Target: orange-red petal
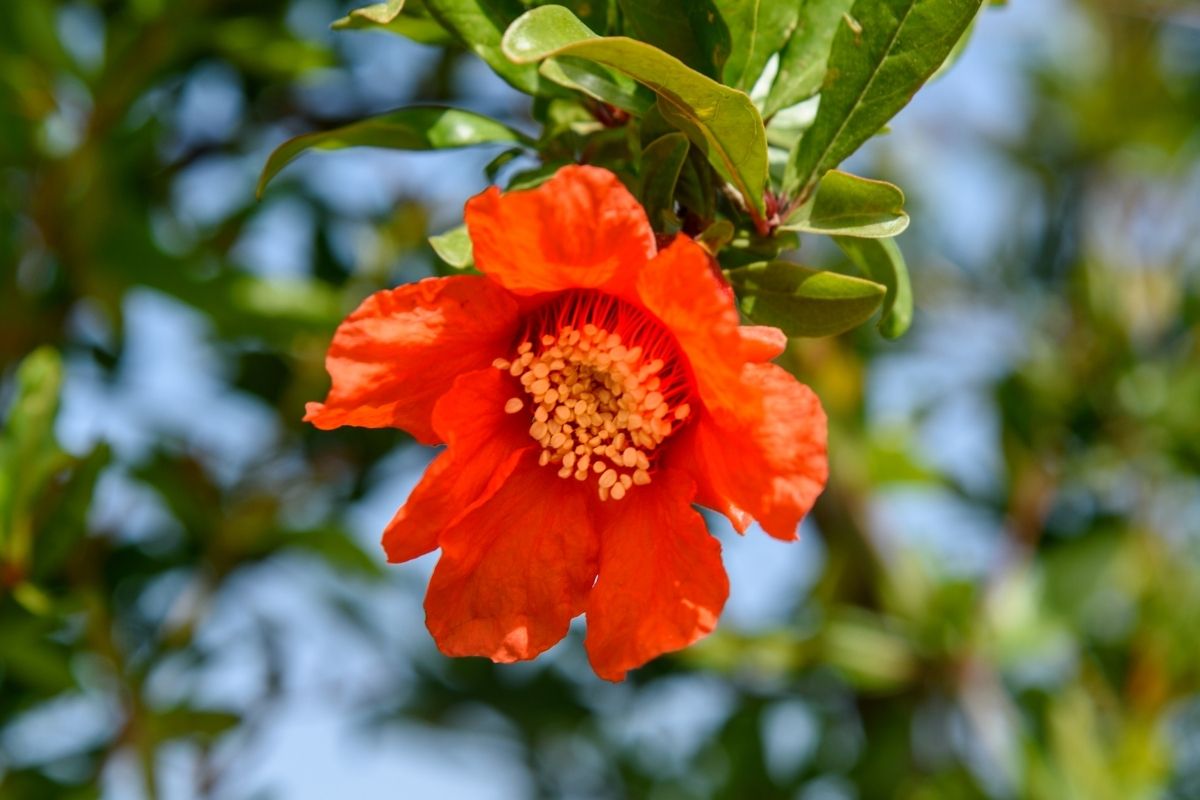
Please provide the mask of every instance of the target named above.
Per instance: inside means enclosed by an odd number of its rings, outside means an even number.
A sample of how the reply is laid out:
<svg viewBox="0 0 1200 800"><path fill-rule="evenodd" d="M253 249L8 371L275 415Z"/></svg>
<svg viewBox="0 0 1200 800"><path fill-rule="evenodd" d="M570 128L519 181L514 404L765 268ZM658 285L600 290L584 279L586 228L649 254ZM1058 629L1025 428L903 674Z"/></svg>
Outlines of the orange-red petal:
<svg viewBox="0 0 1200 800"><path fill-rule="evenodd" d="M738 329L742 340L742 355L748 361L759 363L769 361L781 355L787 347L787 337L780 329L768 326L753 326L743 325Z"/></svg>
<svg viewBox="0 0 1200 800"><path fill-rule="evenodd" d="M425 601L427 626L443 653L453 656L484 656L501 663L529 659L557 643L566 633L571 619L582 612L596 574L597 539L590 511L595 485L558 478L554 469L538 467L536 453L528 452L516 456L519 462L508 478L489 499L469 509L439 537L443 553L434 571Z"/></svg>
<svg viewBox="0 0 1200 800"><path fill-rule="evenodd" d="M642 269L636 283L637 299L671 331L690 364L701 400L711 409L732 410L754 401L754 393L745 386L741 378L745 355L732 294L712 270L708 252L686 236L679 236Z"/></svg>
<svg viewBox="0 0 1200 800"><path fill-rule="evenodd" d="M772 364L752 364L745 366L744 381L758 392L760 401L739 409L736 417L722 419L704 412L679 438L670 451L672 463L690 471L698 483L698 502L725 513L740 531L744 531L750 516L757 520L767 533L783 540L795 539L799 522L810 509L824 487L828 475L826 418L816 394L780 367Z"/></svg>
<svg viewBox="0 0 1200 800"><path fill-rule="evenodd" d="M465 216L477 267L513 292L523 295L577 288L595 288L628 284L636 272L655 252L654 234L643 209L611 171L587 166L569 166L558 171L555 176L535 189L502 193L495 186L467 202Z"/></svg>
<svg viewBox="0 0 1200 800"><path fill-rule="evenodd" d="M346 425L366 427L398 427L408 431L423 444L439 443L430 420L434 404L461 373L485 367L510 345L517 323L517 305L507 291L481 275L429 279L373 294L343 321L335 333L325 363L333 383L324 403L308 403L305 420L324 430Z"/></svg>
<svg viewBox="0 0 1200 800"><path fill-rule="evenodd" d="M627 672L666 652L682 649L713 630L729 593L728 580L722 564L719 542L708 533L703 518L690 504L696 487L686 474L673 470L657 471L651 484L633 489L622 501L607 504L601 515L599 576L588 601L586 646L591 664L600 677L613 681L622 680Z"/></svg>
<svg viewBox="0 0 1200 800"><path fill-rule="evenodd" d="M383 535L383 545L390 562L399 563L427 553L438 547L438 535L471 506L490 497L507 478L516 463L509 455L537 446L527 433L528 414L505 414L505 401L523 392L511 376L492 367L461 375L434 406L433 426L438 436L448 443L448 448L432 462L404 505L391 520Z"/></svg>

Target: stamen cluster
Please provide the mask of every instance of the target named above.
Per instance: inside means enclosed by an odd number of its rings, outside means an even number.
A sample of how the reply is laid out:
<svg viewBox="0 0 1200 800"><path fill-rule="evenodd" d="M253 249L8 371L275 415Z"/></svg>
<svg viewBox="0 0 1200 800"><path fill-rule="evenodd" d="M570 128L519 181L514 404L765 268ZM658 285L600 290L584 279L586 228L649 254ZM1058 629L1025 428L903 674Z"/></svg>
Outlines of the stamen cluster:
<svg viewBox="0 0 1200 800"><path fill-rule="evenodd" d="M582 481L596 475L600 499L622 499L633 486L650 484L653 452L690 413L685 382L677 379L664 358L639 344L628 346L621 335L588 321L578 328L569 323L520 344L513 360L498 359L493 365L519 379L526 395L509 398L504 410L511 414L521 413L529 402L533 412L529 435L541 445L540 465L559 465L558 476Z"/></svg>

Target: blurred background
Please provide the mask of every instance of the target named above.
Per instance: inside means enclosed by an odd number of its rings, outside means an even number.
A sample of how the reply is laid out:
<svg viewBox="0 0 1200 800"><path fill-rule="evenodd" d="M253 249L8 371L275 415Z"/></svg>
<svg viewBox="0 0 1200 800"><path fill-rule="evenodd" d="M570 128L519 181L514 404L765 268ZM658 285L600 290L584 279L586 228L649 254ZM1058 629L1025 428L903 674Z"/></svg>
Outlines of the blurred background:
<svg viewBox="0 0 1200 800"><path fill-rule="evenodd" d="M853 159L851 170L895 181L907 191L914 225L902 238L918 297L914 328L900 342L883 341L870 326L835 339L796 341L784 358L819 392L831 417L832 482L794 545L733 532L713 517L733 583L729 606L715 635L612 686L593 677L583 657L581 630L535 663L504 667L440 657L424 629L420 600L435 557L387 567L377 538L433 454L394 431L313 431L300 422L304 401L324 397L323 353L335 324L369 292L432 273L437 263L424 238L458 223L497 148L418 154L357 150L303 157L256 203L253 185L269 151L286 137L421 100L480 110L533 134L526 102L472 56L379 33L328 30L347 5L330 0L8 2L0 26L0 483L0 798L799 798L1200 798L1200 10L1184 0L1020 0L986 11L963 58ZM835 254L806 242L800 259L821 263Z"/></svg>

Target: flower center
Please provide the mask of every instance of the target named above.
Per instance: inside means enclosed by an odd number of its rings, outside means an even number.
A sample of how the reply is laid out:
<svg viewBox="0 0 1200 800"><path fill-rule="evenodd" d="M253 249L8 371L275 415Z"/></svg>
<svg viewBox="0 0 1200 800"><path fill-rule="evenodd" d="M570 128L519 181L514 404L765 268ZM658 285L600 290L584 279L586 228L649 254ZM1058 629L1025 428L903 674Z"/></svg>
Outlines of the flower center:
<svg viewBox="0 0 1200 800"><path fill-rule="evenodd" d="M509 398L504 411L515 415L531 404L533 420L528 434L541 445L540 465L558 465L558 476L583 481L595 475L601 500L621 500L633 486L650 484L654 451L689 415L690 382L672 337L656 320L629 304L606 294L580 291L567 293L533 314L528 321L525 337L512 360L498 359L493 365L518 378L526 395Z"/></svg>

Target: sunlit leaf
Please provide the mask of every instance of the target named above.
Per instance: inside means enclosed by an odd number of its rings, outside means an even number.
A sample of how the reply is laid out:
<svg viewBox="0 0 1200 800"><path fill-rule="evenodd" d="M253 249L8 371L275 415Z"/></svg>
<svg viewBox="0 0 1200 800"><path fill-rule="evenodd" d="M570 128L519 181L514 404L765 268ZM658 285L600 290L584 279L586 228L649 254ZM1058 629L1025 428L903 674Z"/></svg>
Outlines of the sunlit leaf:
<svg viewBox="0 0 1200 800"><path fill-rule="evenodd" d="M658 93L658 108L667 119L689 135L721 175L738 189L747 204L760 219L763 213L763 193L767 177L767 157L765 133L757 110L744 93L727 88L691 69L672 56L645 43L622 37L598 37L566 9L554 5L533 9L514 22L505 35L503 46L509 57L521 64L566 55L588 59L623 72Z"/></svg>
<svg viewBox="0 0 1200 800"><path fill-rule="evenodd" d="M543 76L559 85L582 92L597 100L628 112L641 118L654 104L654 95L639 84L626 76L584 59L563 57L548 59L538 68Z"/></svg>
<svg viewBox="0 0 1200 800"><path fill-rule="evenodd" d="M474 266L473 247L465 225L460 225L441 234L428 237L429 243L439 258L455 269L466 269Z"/></svg>
<svg viewBox="0 0 1200 800"><path fill-rule="evenodd" d="M783 187L788 194L807 195L824 173L841 163L903 108L926 80L943 63L979 9L982 0L857 0L851 12L855 22L842 21L834 37L816 119L790 157Z"/></svg>
<svg viewBox="0 0 1200 800"><path fill-rule="evenodd" d="M814 337L835 335L858 326L871 317L885 297L885 287L874 282L826 271L818 271L785 261L770 261L732 269L727 275L738 296L740 308L751 320L776 327L793 337Z"/></svg>
<svg viewBox="0 0 1200 800"><path fill-rule="evenodd" d="M418 106L400 109L334 129L306 134L291 139L279 146L269 157L259 180L257 191L260 196L270 180L289 163L309 149L332 150L361 146L418 151L457 148L486 143L506 142L529 144L529 139L519 132L491 118L469 111L439 107Z"/></svg>
<svg viewBox="0 0 1200 800"><path fill-rule="evenodd" d="M731 32L722 19L714 0L617 0L623 16L624 30L630 37L646 43L675 57L693 69L715 80L719 80L731 49Z"/></svg>
<svg viewBox="0 0 1200 800"><path fill-rule="evenodd" d="M902 253L897 243L891 239L868 239L836 236L835 241L858 268L872 280L886 287L887 291L878 326L880 333L887 338L896 338L904 334L911 324L913 313L913 297L907 267Z"/></svg>
<svg viewBox="0 0 1200 800"><path fill-rule="evenodd" d="M512 62L501 49L501 39L506 29L525 9L519 0L425 0L429 12L445 29L451 32L466 47L478 56L506 81L519 90L528 94L542 94L545 86L555 87L541 79L536 66Z"/></svg>
<svg viewBox="0 0 1200 800"><path fill-rule="evenodd" d="M853 0L809 0L800 6L798 21L780 55L778 70L763 107L763 117L772 117L781 110L811 97L819 92L825 77L828 58L833 39L844 14L850 10Z"/></svg>
<svg viewBox="0 0 1200 800"><path fill-rule="evenodd" d="M825 175L819 184L812 202L801 209L796 218L787 220L781 228L793 231L857 237L878 238L894 237L908 228L909 218L904 209L904 194L898 187L885 181L871 180L833 169Z"/></svg>
<svg viewBox="0 0 1200 800"><path fill-rule="evenodd" d="M729 30L731 50L723 70L723 84L747 91L753 87L771 56L779 51L788 40L797 24L802 6L800 2L780 2L776 0L715 0L715 4Z"/></svg>
<svg viewBox="0 0 1200 800"><path fill-rule="evenodd" d="M453 36L434 20L427 16L410 13L406 14L402 13L406 5L405 0L388 0L387 2L375 4L352 10L348 15L334 22L331 27L337 30L385 30L425 44L444 45L454 41ZM407 3L411 10L413 3Z"/></svg>

